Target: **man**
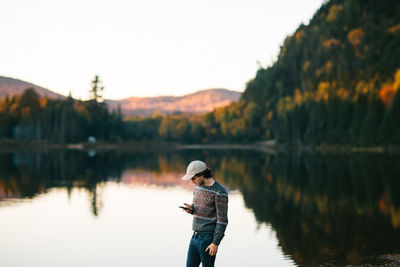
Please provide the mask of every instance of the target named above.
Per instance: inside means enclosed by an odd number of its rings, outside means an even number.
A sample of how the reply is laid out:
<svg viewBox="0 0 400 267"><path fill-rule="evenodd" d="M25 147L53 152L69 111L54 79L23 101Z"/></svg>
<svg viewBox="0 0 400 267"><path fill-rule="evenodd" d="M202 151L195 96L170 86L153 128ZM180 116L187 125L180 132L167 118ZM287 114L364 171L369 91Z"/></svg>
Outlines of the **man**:
<svg viewBox="0 0 400 267"><path fill-rule="evenodd" d="M191 205L184 203L186 207L185 211L194 216L192 228L194 232L189 245L186 267L198 267L201 261L203 267L210 267L214 265L216 254L228 223L227 213L228 203L228 194L225 188L213 178L211 171L204 162L197 160L189 164L185 175L182 179L186 181L191 180L195 185L193 196L193 204Z"/></svg>

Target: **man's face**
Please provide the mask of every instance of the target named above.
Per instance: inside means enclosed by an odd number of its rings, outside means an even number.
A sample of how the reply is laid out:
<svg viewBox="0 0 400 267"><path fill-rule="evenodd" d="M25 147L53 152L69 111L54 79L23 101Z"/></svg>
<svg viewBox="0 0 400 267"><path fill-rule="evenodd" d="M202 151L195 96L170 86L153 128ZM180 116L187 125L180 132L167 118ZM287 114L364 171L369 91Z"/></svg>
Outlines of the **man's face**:
<svg viewBox="0 0 400 267"><path fill-rule="evenodd" d="M204 177L202 176L194 176L191 180L193 183L199 186L203 185L204 183Z"/></svg>

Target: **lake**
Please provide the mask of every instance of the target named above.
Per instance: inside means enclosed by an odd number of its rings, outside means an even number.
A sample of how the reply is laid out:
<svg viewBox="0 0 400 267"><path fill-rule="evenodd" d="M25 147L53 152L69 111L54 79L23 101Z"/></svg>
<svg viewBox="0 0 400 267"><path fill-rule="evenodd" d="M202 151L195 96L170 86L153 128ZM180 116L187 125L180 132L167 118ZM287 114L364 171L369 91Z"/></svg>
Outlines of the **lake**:
<svg viewBox="0 0 400 267"><path fill-rule="evenodd" d="M216 179L229 190L229 223L218 252L216 266L336 266L386 263L391 256L400 253L400 155L361 153L339 154L297 153L277 153L247 149L177 149L170 151L139 151L135 152L59 150L41 151L18 151L0 154L0 266L185 266L187 249L191 235L191 216L177 208L184 202L191 203L193 184L181 180L190 161L197 159L204 160L210 166Z"/></svg>

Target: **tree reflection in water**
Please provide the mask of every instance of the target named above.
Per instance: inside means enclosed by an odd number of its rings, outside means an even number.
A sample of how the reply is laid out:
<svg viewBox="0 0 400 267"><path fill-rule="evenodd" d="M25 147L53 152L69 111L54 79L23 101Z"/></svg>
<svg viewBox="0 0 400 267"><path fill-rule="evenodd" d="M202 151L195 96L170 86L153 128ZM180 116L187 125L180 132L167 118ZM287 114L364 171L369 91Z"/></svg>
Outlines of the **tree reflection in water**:
<svg viewBox="0 0 400 267"><path fill-rule="evenodd" d="M370 263L374 260L374 256L400 252L400 179L400 156L384 154L278 154L274 155L248 150L174 150L176 151L120 153L116 152L97 152L95 156L89 156L86 152L74 151L18 152L0 155L0 207L11 198L34 198L36 195L46 193L50 188L61 187L71 192L72 188L83 188L90 193L92 214L96 216L102 211L101 188L107 181L123 182L124 173L148 173L152 179L139 182L156 183L165 186L181 185L180 177L184 173L187 163L196 159L203 159L214 169L215 177L231 189L238 189L242 193L246 206L252 210L258 222L270 225L275 231L282 251L300 266L318 265L327 263L340 265ZM165 174L171 174L175 179L171 181L163 181L158 178ZM136 183L134 177L127 182Z"/></svg>
<svg viewBox="0 0 400 267"><path fill-rule="evenodd" d="M352 154L323 156L313 155L290 155L266 156L261 172L254 172L249 168L247 172L250 177L246 177L246 181L239 187L249 208L253 209L255 215L258 221L270 224L276 232L279 243L284 253L292 258L298 265L317 265L329 262L333 264L360 264L373 261L374 257L383 254L400 252L400 203L398 194L400 187L399 177L400 171L399 158L386 155L356 155Z"/></svg>

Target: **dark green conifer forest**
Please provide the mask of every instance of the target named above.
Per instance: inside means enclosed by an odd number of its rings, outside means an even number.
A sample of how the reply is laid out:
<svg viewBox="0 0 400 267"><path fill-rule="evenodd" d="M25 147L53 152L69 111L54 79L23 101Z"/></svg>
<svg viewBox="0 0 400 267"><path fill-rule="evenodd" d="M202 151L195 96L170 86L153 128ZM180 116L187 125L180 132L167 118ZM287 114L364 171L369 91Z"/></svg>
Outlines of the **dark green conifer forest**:
<svg viewBox="0 0 400 267"><path fill-rule="evenodd" d="M293 35L287 37L282 46L277 61L269 67L259 69L254 79L248 82L247 87L242 97L243 113L249 105L256 105L260 111L261 123L257 124L252 131L257 133L253 140L274 139L281 143L287 143L293 146L316 145L324 143L364 146L399 144L400 129L399 124L400 48L400 1L391 1L331 0L321 6L308 25L301 25Z"/></svg>

